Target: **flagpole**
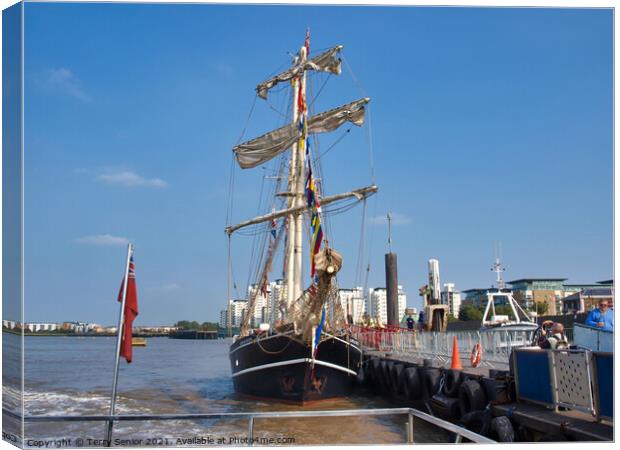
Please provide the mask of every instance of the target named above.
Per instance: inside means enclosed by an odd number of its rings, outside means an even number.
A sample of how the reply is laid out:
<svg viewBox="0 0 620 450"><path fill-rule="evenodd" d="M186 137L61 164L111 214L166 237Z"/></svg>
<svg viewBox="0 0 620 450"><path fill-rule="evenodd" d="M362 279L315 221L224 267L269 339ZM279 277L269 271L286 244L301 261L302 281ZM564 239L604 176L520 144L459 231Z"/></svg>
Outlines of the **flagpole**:
<svg viewBox="0 0 620 450"><path fill-rule="evenodd" d="M118 377L121 345L124 321L124 313L127 294L130 260L133 252L133 248L132 243L128 244L125 272L123 280L122 298L118 322L116 351L112 391L111 398L110 411L109 415L112 416L115 414L115 409ZM111 447L113 420L109 420L107 423L106 446Z"/></svg>

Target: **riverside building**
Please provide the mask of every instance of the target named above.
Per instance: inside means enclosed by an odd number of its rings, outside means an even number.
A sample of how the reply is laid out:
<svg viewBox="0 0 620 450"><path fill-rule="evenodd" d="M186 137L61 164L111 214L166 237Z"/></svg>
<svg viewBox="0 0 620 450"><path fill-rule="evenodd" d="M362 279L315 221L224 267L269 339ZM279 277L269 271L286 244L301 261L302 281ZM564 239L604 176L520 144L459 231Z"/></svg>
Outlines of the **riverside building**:
<svg viewBox="0 0 620 450"><path fill-rule="evenodd" d="M524 306L532 310L536 310L536 305L543 303L547 304L545 314L551 315L562 314L564 309L563 302L564 298L583 291L594 289L609 288L613 287L613 280L607 280L590 284L578 284L566 283L567 278L524 278L507 282L511 285L515 298Z"/></svg>
<svg viewBox="0 0 620 450"><path fill-rule="evenodd" d="M387 324L387 290L383 287L379 287L377 288L370 288L368 292L366 309L372 318L380 317L381 321L384 325ZM403 285L398 285L398 316L399 320L403 317L406 307L406 294L402 286Z"/></svg>
<svg viewBox="0 0 620 450"><path fill-rule="evenodd" d="M612 298L613 280L607 280L589 284L578 284L566 283L567 278L523 278L507 282L514 297L522 307L531 311L538 311L542 314L549 315L556 315L573 312L575 308L580 312L587 312L589 305L596 300L586 300L591 297L608 295ZM481 307L486 304L488 289L473 288L462 291L465 296L461 306L470 305Z"/></svg>
<svg viewBox="0 0 620 450"><path fill-rule="evenodd" d="M455 289L455 283L446 283L442 286L445 288L441 291L441 303L449 306L449 314L454 317L458 317L460 309L461 303L461 293Z"/></svg>
<svg viewBox="0 0 620 450"><path fill-rule="evenodd" d="M286 291L284 281L283 279L278 279L270 283L270 297L269 302L270 302L268 322L273 325L282 319L282 313L280 309L280 306L284 300L286 295Z"/></svg>
<svg viewBox="0 0 620 450"><path fill-rule="evenodd" d="M339 300L345 316L352 319L352 323L357 324L361 323L363 315L366 311L366 303L362 286L349 289L339 289Z"/></svg>
<svg viewBox="0 0 620 450"><path fill-rule="evenodd" d="M266 292L261 292L257 284L253 284L248 287L248 294L247 298L252 299L255 295L254 304L254 308L252 320L252 326L258 327L262 323L269 323L272 309L271 300L271 284L267 285Z"/></svg>
<svg viewBox="0 0 620 450"><path fill-rule="evenodd" d="M245 299L237 299L233 300L230 300L228 307L226 310L221 311L220 316L220 325L222 328L233 327L239 327L244 319L248 309L248 301ZM227 324L229 320L230 324Z"/></svg>

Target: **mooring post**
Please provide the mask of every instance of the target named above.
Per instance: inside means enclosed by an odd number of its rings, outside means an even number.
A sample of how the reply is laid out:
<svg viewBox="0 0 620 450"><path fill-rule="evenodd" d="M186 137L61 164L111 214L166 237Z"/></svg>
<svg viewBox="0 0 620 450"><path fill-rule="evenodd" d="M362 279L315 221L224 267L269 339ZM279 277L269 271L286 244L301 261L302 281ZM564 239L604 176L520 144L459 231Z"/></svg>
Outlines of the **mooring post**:
<svg viewBox="0 0 620 450"><path fill-rule="evenodd" d="M248 446L253 446L253 441L254 421L254 417L252 416L250 416L249 420L249 424L248 435L249 433L248 440Z"/></svg>
<svg viewBox="0 0 620 450"><path fill-rule="evenodd" d="M395 327L399 326L398 293L397 258L395 253L390 252L390 253L385 254L386 288L387 321L389 326Z"/></svg>
<svg viewBox="0 0 620 450"><path fill-rule="evenodd" d="M414 443L413 424L413 416L410 411L408 414L407 429L407 442L408 444L412 444Z"/></svg>

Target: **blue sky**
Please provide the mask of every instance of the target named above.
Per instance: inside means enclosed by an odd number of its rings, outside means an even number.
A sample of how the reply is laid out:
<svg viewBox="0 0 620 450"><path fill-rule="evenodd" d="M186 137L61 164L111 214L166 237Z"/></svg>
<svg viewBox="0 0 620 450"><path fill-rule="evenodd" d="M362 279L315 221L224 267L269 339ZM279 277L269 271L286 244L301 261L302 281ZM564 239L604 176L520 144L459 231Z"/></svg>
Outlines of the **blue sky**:
<svg viewBox="0 0 620 450"><path fill-rule="evenodd" d="M391 210L397 218L393 231L393 248L399 255L399 282L405 286L411 306L418 303L417 288L425 283L427 259L439 258L442 282L454 282L460 290L492 284L493 242L501 240L507 280L525 277L565 277L576 284L612 277L612 10L438 8L72 4L26 4L25 60L25 231L26 321L81 320L112 324L118 311L115 299L122 275L126 240L134 242L140 307L137 325L163 324L181 320L216 320L226 301L226 199L232 147L237 141L253 101L255 85L289 64L289 54L303 44L305 29L310 26L314 51L344 44L344 75L330 78L316 104L318 111L367 95L371 97L370 116L375 180L381 193L368 203L369 287L384 286L383 255L387 249L387 227L381 217ZM366 129L355 129L322 160L328 195L371 182ZM349 288L355 281L361 207L331 221L331 241L346 257L339 285ZM242 171L236 168L233 222L253 216L264 170ZM259 99L245 136L250 138L281 125L276 94L269 105ZM250 237L233 238L234 272L240 290L247 283ZM324 150L342 134L338 132L320 142Z"/></svg>

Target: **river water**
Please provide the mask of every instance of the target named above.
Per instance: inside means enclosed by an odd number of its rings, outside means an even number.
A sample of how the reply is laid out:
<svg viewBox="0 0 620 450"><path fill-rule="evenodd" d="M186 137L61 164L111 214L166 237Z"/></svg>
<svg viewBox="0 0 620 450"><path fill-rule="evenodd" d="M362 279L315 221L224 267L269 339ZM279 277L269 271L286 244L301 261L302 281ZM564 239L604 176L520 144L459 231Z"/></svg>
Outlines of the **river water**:
<svg viewBox="0 0 620 450"><path fill-rule="evenodd" d="M149 338L147 347L134 347L134 360L130 365L121 359L118 387L117 414L170 414L300 410L301 406L245 399L234 393L227 353L230 340L178 340L166 338ZM24 371L25 375L24 406L26 415L99 415L108 413L114 361L115 337L25 337L24 342ZM260 419L255 422L255 436L276 439L279 444L377 444L404 443L406 439L406 415L367 417L329 417L282 419ZM114 439L134 439L133 446L156 445L237 444L247 436L248 423L246 419L210 419L197 421L122 422L114 424ZM105 435L103 422L75 423L26 423L24 444L32 446L49 442L48 447L65 446L97 446ZM20 336L3 332L3 407L17 413L21 409L19 372L16 368L19 355ZM304 406L302 410L325 410L394 407L388 401L376 396L355 395L345 398L325 400ZM414 428L414 440L419 443L446 442L446 434L417 419ZM18 435L19 422L3 414L3 431Z"/></svg>

